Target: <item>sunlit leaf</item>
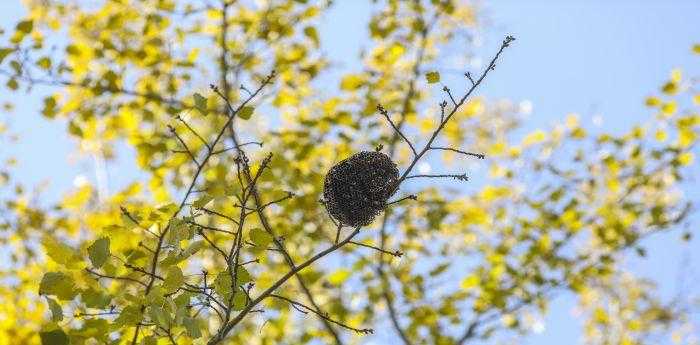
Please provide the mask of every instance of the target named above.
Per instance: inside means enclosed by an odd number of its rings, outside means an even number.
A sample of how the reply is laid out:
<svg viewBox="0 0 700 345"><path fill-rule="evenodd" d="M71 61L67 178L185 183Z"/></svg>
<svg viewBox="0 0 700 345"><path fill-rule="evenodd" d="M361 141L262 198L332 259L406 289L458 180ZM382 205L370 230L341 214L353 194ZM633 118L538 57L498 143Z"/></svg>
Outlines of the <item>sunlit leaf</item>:
<svg viewBox="0 0 700 345"><path fill-rule="evenodd" d="M425 76L428 83L431 84L440 82L440 76L439 72L435 71L427 72Z"/></svg>
<svg viewBox="0 0 700 345"><path fill-rule="evenodd" d="M88 247L88 251L90 260L95 268L99 268L102 267L109 257L110 253L110 241L108 237L103 237L93 242L93 244Z"/></svg>
<svg viewBox="0 0 700 345"><path fill-rule="evenodd" d="M246 120L250 119L253 113L255 108L251 106L245 106L239 110L238 114L237 114L239 118Z"/></svg>

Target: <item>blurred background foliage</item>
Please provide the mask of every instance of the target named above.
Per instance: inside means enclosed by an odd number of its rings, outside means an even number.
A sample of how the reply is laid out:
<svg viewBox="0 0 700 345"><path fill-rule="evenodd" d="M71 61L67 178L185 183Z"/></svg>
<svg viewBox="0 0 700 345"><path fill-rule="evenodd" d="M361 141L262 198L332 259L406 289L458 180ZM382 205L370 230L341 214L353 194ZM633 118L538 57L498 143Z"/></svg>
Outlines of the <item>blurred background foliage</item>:
<svg viewBox="0 0 700 345"><path fill-rule="evenodd" d="M326 170L355 151L382 146L402 170L413 158L410 150L375 110L380 102L400 128L416 143L425 142L439 122L440 104L447 97L440 84L427 83L428 67L454 53L455 46L471 49L469 32L481 25L479 9L468 2L446 0L376 1L369 23L369 48L361 55L362 67L330 81L325 77L332 63L323 55L317 21L333 3L313 1L28 0L29 16L13 24L4 23L0 52L0 82L19 96L39 85L51 85L53 92L42 100L45 121L66 120L66 131L79 142L78 150L104 162L115 159L123 146L133 148L138 171L131 183L112 194L99 184L81 183L54 205L40 203L41 194L15 181L12 158L1 167L0 244L8 259L0 265L0 344L30 344L70 338L71 344L130 343L138 321L156 325L141 328L138 343L205 343L219 328L214 311L196 308L198 298L176 289L176 295L144 296L142 287L127 280L99 279L87 269L106 275L142 279L145 275L132 267L147 267L157 242L125 216L122 206L146 228L157 231L169 223L173 205L178 204L197 169L167 127L172 126L194 153L208 149L186 126L209 139L226 123L224 104L207 86L213 83L234 104L243 100L272 69L278 72L273 84L261 94L249 119L236 118L220 149L234 147L234 141L263 143L245 146L255 170L268 152L275 154L257 184L264 203L294 192L296 196L265 210L270 225L282 238L294 260L300 262L332 244L336 231L319 200ZM280 300L268 299L229 335L229 342L250 344L361 343L370 341L415 344L461 344L488 341L511 341L531 331L555 295L568 294L579 298L587 344L657 344L661 340L691 343L696 302L690 293L669 300L658 298L654 283L634 276L619 263L625 255L647 255L640 241L653 234L689 240L693 235L687 218L697 208L684 192L693 176L700 124L698 80L675 69L657 95L647 98L648 118L630 122L625 134L593 133L570 115L551 128L515 136L524 123L513 104L477 97L470 99L443 131L442 145L486 154L487 178L483 184L432 180L409 184L397 196L416 194L419 200L397 203L362 232L358 241L405 254L399 259L365 247L350 246L302 271L299 280L290 280L277 293L317 306L333 319L355 328L374 328L376 336L361 335L297 310ZM160 257L160 275L173 272L175 287L200 283L208 276L211 283L226 266L209 242L223 246L231 243L231 234L214 232L205 243L195 226L188 225L171 237ZM192 201L237 218L234 151L210 158ZM254 216L245 225L244 259L257 261L246 266L256 295L289 270L279 252L262 250L253 233L264 225ZM449 151L428 158L434 169L465 169L467 158ZM198 215L197 223L229 230L234 225L218 216ZM154 299L169 306L147 312L137 307ZM12 135L0 124L3 146L11 148ZM471 85L466 77L463 84L448 86L458 96ZM190 250L179 263L163 264L163 260Z"/></svg>

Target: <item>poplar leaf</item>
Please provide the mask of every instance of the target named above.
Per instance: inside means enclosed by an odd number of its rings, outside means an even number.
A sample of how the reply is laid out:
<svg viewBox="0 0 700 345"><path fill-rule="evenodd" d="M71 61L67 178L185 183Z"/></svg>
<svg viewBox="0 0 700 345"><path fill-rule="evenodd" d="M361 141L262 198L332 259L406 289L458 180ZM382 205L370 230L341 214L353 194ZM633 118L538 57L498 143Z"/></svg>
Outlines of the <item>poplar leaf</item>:
<svg viewBox="0 0 700 345"><path fill-rule="evenodd" d="M107 260L110 254L110 241L108 237L104 237L97 240L91 245L88 248L89 258L95 268L101 268Z"/></svg>
<svg viewBox="0 0 700 345"><path fill-rule="evenodd" d="M254 107L250 106L245 106L239 110L238 115L239 118L246 120L250 119L254 111Z"/></svg>
<svg viewBox="0 0 700 345"><path fill-rule="evenodd" d="M54 322L59 322L63 320L63 313L62 308L58 302L52 298L45 296L50 310L52 315L51 320Z"/></svg>
<svg viewBox="0 0 700 345"><path fill-rule="evenodd" d="M203 115L206 116L207 114L207 99L199 93L195 93L193 96L195 104L195 108Z"/></svg>
<svg viewBox="0 0 700 345"><path fill-rule="evenodd" d="M429 84L431 84L438 83L440 80L440 76L439 72L435 71L430 72L426 73L426 79Z"/></svg>
<svg viewBox="0 0 700 345"><path fill-rule="evenodd" d="M271 243L273 239L272 236L265 231L259 228L254 228L250 230L250 238L252 242L258 246L263 247L264 247Z"/></svg>
<svg viewBox="0 0 700 345"><path fill-rule="evenodd" d="M69 339L67 335L60 329L57 329L49 331L39 333L42 345L69 345Z"/></svg>
<svg viewBox="0 0 700 345"><path fill-rule="evenodd" d="M196 208L201 208L205 206L211 201L214 199L211 195L205 194L198 199L196 200L191 205Z"/></svg>
<svg viewBox="0 0 700 345"><path fill-rule="evenodd" d="M185 280L184 276L180 268L176 265L169 267L163 285L164 289L168 291L168 292L172 292L176 290L184 284Z"/></svg>
<svg viewBox="0 0 700 345"><path fill-rule="evenodd" d="M189 317L185 317L183 320L183 324L186 329L188 334L190 338L196 339L202 336L201 329L200 331L200 326L196 319Z"/></svg>
<svg viewBox="0 0 700 345"><path fill-rule="evenodd" d="M16 27L17 30L26 34L30 33L33 29L33 20L26 20L19 22Z"/></svg>
<svg viewBox="0 0 700 345"><path fill-rule="evenodd" d="M77 294L73 281L71 277L61 272L49 272L44 274L40 283L39 294L44 295L53 295L57 297L61 300L72 300Z"/></svg>

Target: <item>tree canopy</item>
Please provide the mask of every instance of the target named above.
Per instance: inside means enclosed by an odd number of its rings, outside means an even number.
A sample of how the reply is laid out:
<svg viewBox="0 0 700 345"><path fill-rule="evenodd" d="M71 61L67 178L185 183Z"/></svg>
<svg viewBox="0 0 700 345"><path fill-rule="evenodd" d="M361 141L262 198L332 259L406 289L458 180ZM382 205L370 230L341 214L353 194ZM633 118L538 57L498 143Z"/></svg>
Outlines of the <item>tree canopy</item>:
<svg viewBox="0 0 700 345"><path fill-rule="evenodd" d="M700 97L696 80L675 69L657 94L646 99L650 115L645 122L631 123L626 133L594 133L570 115L551 128L518 135L523 121L512 104L492 102L479 95L479 88L518 41L507 35L484 70L465 70L462 84L446 85L436 64L456 46L469 46L468 31L480 26L478 7L454 0L377 1L368 25L370 48L361 56L362 68L330 80L332 64L324 55L317 22L333 2L296 0L234 1L113 0L109 1L28 0L29 16L5 27L0 46L0 79L8 90L21 94L45 84L53 91L43 99L42 115L49 121L64 120L80 151L111 161L124 146L134 151L138 177L111 195L89 183L78 186L54 205L38 203L32 190L16 182L11 164L1 167L0 245L11 261L0 265L0 343L85 344L255 344L360 343L372 334L404 344L464 344L513 337L532 331L532 317L545 314L553 295L575 294L584 312L587 341L602 344L647 344L689 323L690 304L686 300L666 301L656 296L654 284L628 273L620 261L626 255L647 255L639 242L651 235L691 238L685 227L694 203L684 192L691 177L700 127ZM359 151L380 151L396 163L399 175L381 212L369 226L340 226L324 206L324 178L332 166ZM468 181L467 163L487 167L483 185ZM435 174L418 171L422 161L434 162Z"/></svg>

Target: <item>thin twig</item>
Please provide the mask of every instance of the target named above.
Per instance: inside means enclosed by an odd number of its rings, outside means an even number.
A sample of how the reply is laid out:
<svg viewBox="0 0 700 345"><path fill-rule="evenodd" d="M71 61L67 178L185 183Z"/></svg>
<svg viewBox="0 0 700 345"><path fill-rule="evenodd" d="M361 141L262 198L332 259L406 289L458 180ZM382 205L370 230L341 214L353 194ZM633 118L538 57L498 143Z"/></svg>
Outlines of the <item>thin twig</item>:
<svg viewBox="0 0 700 345"><path fill-rule="evenodd" d="M417 155L417 152L413 145L402 132L394 123L391 119L386 109L380 104L377 104L377 109L387 120L396 133L398 133L409 146L412 151L414 155Z"/></svg>
<svg viewBox="0 0 700 345"><path fill-rule="evenodd" d="M404 180L415 178L452 178L463 181L468 181L468 177L464 174L421 174L417 175L411 175L404 177Z"/></svg>
<svg viewBox="0 0 700 345"><path fill-rule="evenodd" d="M442 150L451 151L462 154L464 155L477 157L479 159L485 159L485 155L484 154L468 152L461 150L453 148L447 147L437 147L433 146L429 148L431 149L429 150Z"/></svg>
<svg viewBox="0 0 700 345"><path fill-rule="evenodd" d="M360 242L350 241L349 243L368 248L373 249L386 254L391 255L395 257L399 257L400 259L404 253L399 250L397 250L393 252L371 245Z"/></svg>
<svg viewBox="0 0 700 345"><path fill-rule="evenodd" d="M332 319L325 313L319 312L312 308L301 303L280 295L274 294L270 294L270 297L272 297L283 300L287 302L298 311L304 314L307 314L307 311L312 313L323 319L333 323L339 326L357 333L366 335L375 333L373 329L359 329L340 322Z"/></svg>

